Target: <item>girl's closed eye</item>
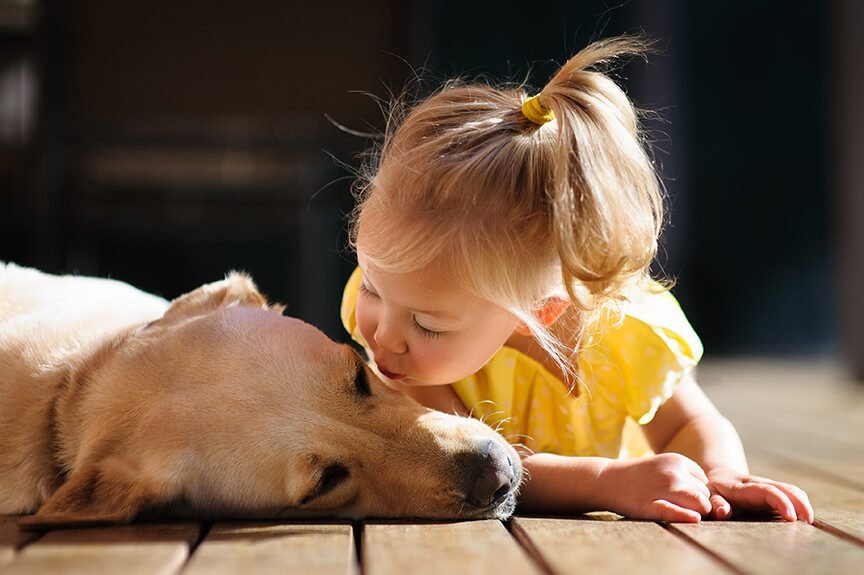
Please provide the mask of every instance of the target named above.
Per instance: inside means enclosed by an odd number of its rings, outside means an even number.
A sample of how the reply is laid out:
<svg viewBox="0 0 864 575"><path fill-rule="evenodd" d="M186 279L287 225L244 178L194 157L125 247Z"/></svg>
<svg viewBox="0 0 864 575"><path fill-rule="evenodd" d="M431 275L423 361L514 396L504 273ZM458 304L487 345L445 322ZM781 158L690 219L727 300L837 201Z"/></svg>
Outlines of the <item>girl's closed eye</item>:
<svg viewBox="0 0 864 575"><path fill-rule="evenodd" d="M443 336L445 332L443 331L436 331L425 327L417 321L416 316L412 316L412 322L416 329L424 336L431 340L435 340Z"/></svg>
<svg viewBox="0 0 864 575"><path fill-rule="evenodd" d="M416 318L416 316L412 315L412 323L415 329L425 337L431 340L434 340L439 338L446 332L430 329L421 324ZM358 292L363 295L375 298L379 297L376 293L371 290L362 280L358 285Z"/></svg>
<svg viewBox="0 0 864 575"><path fill-rule="evenodd" d="M361 281L358 285L358 290L361 294L370 296L375 297L379 297L375 293L368 288L365 283Z"/></svg>

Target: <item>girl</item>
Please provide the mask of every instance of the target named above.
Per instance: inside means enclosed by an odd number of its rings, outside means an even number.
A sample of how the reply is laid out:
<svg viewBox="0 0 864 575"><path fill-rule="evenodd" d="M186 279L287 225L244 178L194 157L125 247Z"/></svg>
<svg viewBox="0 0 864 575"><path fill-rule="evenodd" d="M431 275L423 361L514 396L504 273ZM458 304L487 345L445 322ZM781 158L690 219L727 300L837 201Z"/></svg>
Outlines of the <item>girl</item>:
<svg viewBox="0 0 864 575"><path fill-rule="evenodd" d="M571 58L538 95L528 98L522 89L452 83L416 106L387 135L375 169L361 186L351 234L359 265L346 287L342 309L343 322L354 339L364 346L383 380L428 406L482 418L523 449L529 478L521 490L521 509L557 512L608 510L633 518L697 523L702 518L728 519L737 511L773 511L787 520L814 521L806 494L795 486L750 475L737 433L700 390L692 373L702 353L702 345L666 287L647 278L663 220L662 190L642 140L635 111L625 93L598 68L621 55L643 53L648 46L636 38L619 38L596 42Z"/></svg>

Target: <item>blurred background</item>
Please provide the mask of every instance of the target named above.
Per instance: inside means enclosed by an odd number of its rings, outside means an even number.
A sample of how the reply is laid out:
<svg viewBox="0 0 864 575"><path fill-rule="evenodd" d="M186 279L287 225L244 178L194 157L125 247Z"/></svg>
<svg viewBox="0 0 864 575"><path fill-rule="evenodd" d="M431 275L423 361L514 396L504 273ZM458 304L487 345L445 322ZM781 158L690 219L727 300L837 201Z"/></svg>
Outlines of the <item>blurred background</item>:
<svg viewBox="0 0 864 575"><path fill-rule="evenodd" d="M618 2L549 0L539 5L507 0L492 2L393 0L294 2L263 0L245 3L195 0L109 1L0 0L0 258L52 272L110 276L171 299L232 269L248 270L271 299L288 303L288 312L318 325L333 338L345 340L338 316L342 285L355 264L346 247L345 216L352 208L351 173L373 141L336 128L375 133L384 125L373 95L385 98L421 72L426 89L451 76L486 76L540 87L567 57L593 39L640 30L658 38L661 53L626 65L618 77L637 104L661 116L646 123L669 196L671 212L658 269L677 279L676 293L712 356L736 355L840 358L861 377L864 371L864 139L864 73L864 3L846 0L807 3L661 0Z"/></svg>

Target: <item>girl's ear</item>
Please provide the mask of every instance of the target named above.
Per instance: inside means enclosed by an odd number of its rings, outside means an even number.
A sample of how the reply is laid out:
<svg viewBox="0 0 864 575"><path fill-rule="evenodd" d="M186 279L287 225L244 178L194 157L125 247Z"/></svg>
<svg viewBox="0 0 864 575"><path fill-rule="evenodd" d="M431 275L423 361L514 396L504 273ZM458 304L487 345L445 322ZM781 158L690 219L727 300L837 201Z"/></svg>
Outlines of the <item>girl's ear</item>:
<svg viewBox="0 0 864 575"><path fill-rule="evenodd" d="M559 296L551 296L546 300L542 306L534 311L533 315L541 325L548 327L555 323L570 305L569 299ZM522 335L530 336L531 332L529 328L524 322L520 322L516 329L517 332Z"/></svg>
<svg viewBox="0 0 864 575"><path fill-rule="evenodd" d="M23 530L41 530L50 528L101 525L130 522L144 508L169 501L171 495L166 489L149 482L139 474L125 461L112 457L74 472L45 502L35 515L21 518L18 523Z"/></svg>

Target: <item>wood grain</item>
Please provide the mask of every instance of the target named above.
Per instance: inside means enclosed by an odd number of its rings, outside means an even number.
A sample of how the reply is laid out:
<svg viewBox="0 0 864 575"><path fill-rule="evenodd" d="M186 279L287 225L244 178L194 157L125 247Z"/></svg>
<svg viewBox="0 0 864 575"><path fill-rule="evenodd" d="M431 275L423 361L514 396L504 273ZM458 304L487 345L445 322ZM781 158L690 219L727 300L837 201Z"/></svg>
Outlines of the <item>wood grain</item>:
<svg viewBox="0 0 864 575"><path fill-rule="evenodd" d="M185 575L250 573L261 574L345 575L356 572L356 565L353 532L350 524L300 524L222 523L215 526L197 549L184 572Z"/></svg>
<svg viewBox="0 0 864 575"><path fill-rule="evenodd" d="M849 542L802 522L789 522L777 521L743 521L703 522L699 524L672 524L670 528L684 535L743 572L755 574L803 573L850 574L860 573L864 562L864 548Z"/></svg>
<svg viewBox="0 0 864 575"><path fill-rule="evenodd" d="M747 450L781 457L786 460L797 461L803 466L814 468L827 477L834 477L838 482L864 491L864 450L861 446L849 447L808 434L805 429L783 428L773 425L769 419L758 421L754 414L742 415L726 410L738 432Z"/></svg>
<svg viewBox="0 0 864 575"><path fill-rule="evenodd" d="M199 528L196 524L178 523L174 524L147 524L102 528L53 531L27 547L1 572L5 575L9 574L78 573L92 575L104 574L143 575L176 573L184 564L188 556L190 546L198 536Z"/></svg>
<svg viewBox="0 0 864 575"><path fill-rule="evenodd" d="M864 434L864 388L854 383L832 364L821 362L731 362L709 363L698 371L706 393L718 407L735 425L750 456L757 454L798 462L801 468L811 468L827 479L864 491L864 444L860 441Z"/></svg>
<svg viewBox="0 0 864 575"><path fill-rule="evenodd" d="M797 485L806 492L814 508L816 519L849 537L857 539L864 546L864 492L834 483L823 475L818 475L810 468L802 468L793 461L780 459L773 460L761 454L750 457L751 470L754 474Z"/></svg>
<svg viewBox="0 0 864 575"><path fill-rule="evenodd" d="M555 573L566 574L573 573L577 565L580 572L591 573L635 573L671 575L697 573L704 574L727 573L731 572L719 562L665 529L656 523L624 520L617 521L586 519L519 518L514 519L514 532L523 534Z"/></svg>
<svg viewBox="0 0 864 575"><path fill-rule="evenodd" d="M490 573L515 575L540 573L539 568L532 563L525 552L499 521L488 520L454 523L409 524L405 523L371 523L364 526L363 549L364 575L443 574L449 573L470 574Z"/></svg>

